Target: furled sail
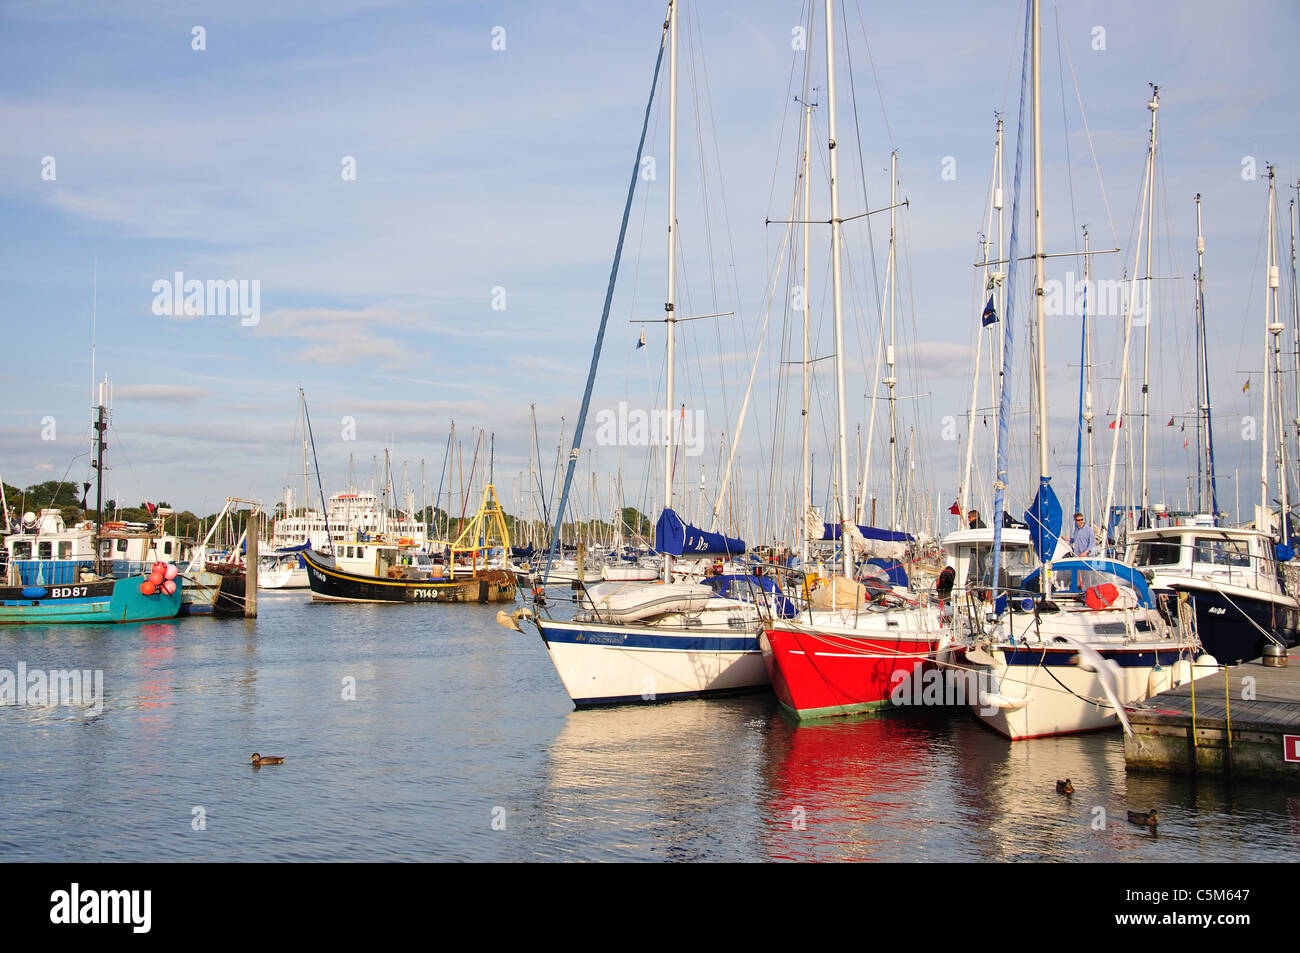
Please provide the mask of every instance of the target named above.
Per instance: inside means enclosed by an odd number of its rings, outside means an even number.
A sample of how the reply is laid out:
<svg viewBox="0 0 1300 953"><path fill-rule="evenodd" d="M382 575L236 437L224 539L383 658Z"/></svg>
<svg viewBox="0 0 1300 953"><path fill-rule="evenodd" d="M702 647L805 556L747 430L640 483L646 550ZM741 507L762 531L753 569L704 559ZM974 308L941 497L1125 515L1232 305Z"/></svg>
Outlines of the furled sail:
<svg viewBox="0 0 1300 953"><path fill-rule="evenodd" d="M684 522L673 509L665 509L657 522L655 532L655 549L658 553L685 557L739 556L745 553L746 545L743 539L727 537L723 534L707 532Z"/></svg>

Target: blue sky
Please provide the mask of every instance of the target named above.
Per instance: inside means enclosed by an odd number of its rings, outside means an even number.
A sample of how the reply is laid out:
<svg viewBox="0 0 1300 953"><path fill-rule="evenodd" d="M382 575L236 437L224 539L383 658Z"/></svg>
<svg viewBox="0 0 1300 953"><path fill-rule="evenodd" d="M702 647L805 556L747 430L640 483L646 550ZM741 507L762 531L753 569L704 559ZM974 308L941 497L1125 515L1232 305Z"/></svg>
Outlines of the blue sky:
<svg viewBox="0 0 1300 953"><path fill-rule="evenodd" d="M474 427L496 432L497 481L510 508L514 476L528 465L528 405L537 404L544 460L554 462L562 415L572 435L663 18L662 3L10 3L0 9L0 210L8 240L0 269L6 359L0 373L0 472L8 484L87 477L93 261L98 263L96 368L116 385L111 495L214 511L228 493L273 500L294 476L297 387L307 392L328 493L342 488L350 453L364 476L385 446L436 483L451 418L471 455ZM1205 200L1207 297L1222 467L1240 467L1243 501L1258 497L1258 444L1241 440L1240 416L1259 411L1261 343L1265 161L1277 162L1282 216L1300 175L1293 91L1300 11L1292 3L1261 3L1246 17L1211 3L1044 5L1044 136L1048 250L1072 251L1086 222L1096 247L1125 247L1096 261L1106 278L1128 267L1146 144L1148 81L1161 84L1161 200L1156 229L1157 270L1182 280L1160 283L1152 343L1153 417L1188 413L1195 192ZM913 431L927 507L956 497L960 440L944 440L947 416L964 432L979 306L973 268L986 198L996 109L1008 116L1008 190L1020 73L1021 3L858 4L844 5L839 124L845 215L853 213L887 204L889 151L900 151L905 255L900 271L900 387L904 425ZM717 487L717 448L733 430L784 232L763 220L788 218L798 140L792 100L806 54L791 48L801 3L688 2L683 33L680 314L735 313L681 327L680 397L707 415L710 452L683 467L683 481ZM647 149L658 165L635 205L594 408L662 401L663 329L627 323L663 314L667 110L657 108ZM737 477L750 501L749 523L783 520L797 475L797 406L778 362L796 354L780 276ZM152 313L153 283L182 271L187 278L259 280L262 312L255 328L226 315L181 319ZM851 257L850 411L863 430L879 328L863 223L846 228ZM1048 331L1055 466L1072 466L1078 321L1064 317ZM1171 432L1153 436L1153 496L1181 497L1191 459ZM1098 328L1097 412L1114 406L1118 323ZM825 228L814 239L814 308L819 354L829 353ZM621 453L628 501L641 503L658 467L641 447ZM822 402L814 426L820 498L826 496L832 404ZM599 446L581 468L606 474L620 465L619 449ZM887 226L874 217L876 268L883 276ZM826 206L824 172L813 176L816 208ZM830 396L829 362L822 363L815 386ZM820 34L810 44L814 72L822 69ZM56 419L57 439L41 440L44 417ZM1025 426L1018 467L1032 462ZM1253 157L1260 176L1243 180L1244 159ZM346 156L355 159L355 180L340 175ZM494 27L504 27L505 49L493 49Z"/></svg>

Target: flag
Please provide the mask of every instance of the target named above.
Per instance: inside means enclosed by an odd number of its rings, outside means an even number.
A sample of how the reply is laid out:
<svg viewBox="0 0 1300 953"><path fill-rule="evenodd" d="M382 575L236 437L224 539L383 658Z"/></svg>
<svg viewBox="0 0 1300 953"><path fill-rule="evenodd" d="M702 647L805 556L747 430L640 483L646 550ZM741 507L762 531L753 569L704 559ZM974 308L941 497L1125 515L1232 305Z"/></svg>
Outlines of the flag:
<svg viewBox="0 0 1300 953"><path fill-rule="evenodd" d="M154 514L157 508L157 504L146 502L145 501L144 506L150 515Z"/></svg>
<svg viewBox="0 0 1300 953"><path fill-rule="evenodd" d="M638 349L644 347L646 344L645 332L644 329L641 332L639 341L636 347Z"/></svg>
<svg viewBox="0 0 1300 953"><path fill-rule="evenodd" d="M1180 432L1185 432L1186 428L1185 422L1183 422L1180 429Z"/></svg>
<svg viewBox="0 0 1300 953"><path fill-rule="evenodd" d="M1242 391L1244 393L1248 391L1250 387L1250 382L1249 377L1243 386Z"/></svg>
<svg viewBox="0 0 1300 953"><path fill-rule="evenodd" d="M1112 420L1110 424L1108 429L1117 429L1117 421ZM1122 428L1122 419L1118 419L1118 424L1119 428Z"/></svg>
<svg viewBox="0 0 1300 953"><path fill-rule="evenodd" d="M961 515L960 500L956 500L949 508L949 512L954 515Z"/></svg>
<svg viewBox="0 0 1300 953"><path fill-rule="evenodd" d="M1171 427L1175 425L1175 421L1174 417L1171 417L1167 425L1167 426Z"/></svg>
<svg viewBox="0 0 1300 953"><path fill-rule="evenodd" d="M991 294L981 316L982 326L986 327L998 321L998 317L994 305L993 297Z"/></svg>
<svg viewBox="0 0 1300 953"><path fill-rule="evenodd" d="M1185 438L1184 443L1184 447L1186 450L1189 446L1189 442Z"/></svg>

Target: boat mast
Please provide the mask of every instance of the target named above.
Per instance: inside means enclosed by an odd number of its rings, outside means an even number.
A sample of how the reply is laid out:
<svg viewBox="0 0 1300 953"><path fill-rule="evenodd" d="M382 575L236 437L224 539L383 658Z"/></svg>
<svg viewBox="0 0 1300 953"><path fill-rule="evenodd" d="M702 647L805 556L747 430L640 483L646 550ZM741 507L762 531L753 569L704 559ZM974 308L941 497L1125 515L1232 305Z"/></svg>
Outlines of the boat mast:
<svg viewBox="0 0 1300 953"><path fill-rule="evenodd" d="M103 518L103 490L102 483L104 444L106 427L104 396L107 378L98 385L98 394L94 427L96 434L96 458L94 465L96 472L96 516L94 542L95 564L95 575L101 575L101 537Z"/></svg>
<svg viewBox="0 0 1300 953"><path fill-rule="evenodd" d="M889 294L890 302L890 338L886 350L887 373L884 382L888 389L890 428L890 531L898 530L898 492L896 412L896 389L897 380L895 370L896 308L897 281L896 276L896 200L897 152L893 151L891 156L890 227L890 238L887 269L890 280Z"/></svg>
<svg viewBox="0 0 1300 953"><path fill-rule="evenodd" d="M845 380L845 357L842 308L841 235L842 223L840 219L836 117L834 18L833 0L825 0L827 73L828 79L828 139L830 174L832 257L837 415L837 435L839 479L838 483L840 536L843 576L851 579L853 561L847 527L850 512L848 494Z"/></svg>
<svg viewBox="0 0 1300 953"><path fill-rule="evenodd" d="M677 128L678 41L678 0L670 0L668 9L670 41L669 102L669 173L667 291L665 307L667 331L666 354L665 448L664 471L664 510L672 509L673 444L674 416L676 252ZM672 579L672 556L666 552L663 557L664 581L670 583Z"/></svg>
<svg viewBox="0 0 1300 953"><path fill-rule="evenodd" d="M1037 376L1039 492L1048 485L1049 476L1045 317L1045 266L1042 185L1041 124L1041 52L1039 2L1034 0L1032 15L1032 130L1033 134L1032 155L1034 186L1035 258L1035 281ZM1050 599L1052 554L1045 545L1041 558L1043 562L1042 574L1044 599Z"/></svg>
<svg viewBox="0 0 1300 953"><path fill-rule="evenodd" d="M1296 442L1297 462L1300 462L1300 294L1297 293L1296 282L1297 273L1296 268L1297 247L1296 242L1296 203L1294 199L1290 203L1289 213L1290 231L1290 261L1292 300L1292 323L1295 364L1296 416L1293 422L1296 432ZM1296 188L1300 191L1300 181Z"/></svg>
<svg viewBox="0 0 1300 953"><path fill-rule="evenodd" d="M1157 137L1158 87L1152 84L1152 97L1147 104L1151 114L1150 148L1152 159L1152 173L1148 180L1147 202L1146 267L1144 283L1144 358L1142 393L1142 457L1141 480L1141 517L1146 520L1150 505L1148 478L1149 390L1150 336L1151 324L1152 238L1155 190L1154 186Z"/></svg>
<svg viewBox="0 0 1300 953"><path fill-rule="evenodd" d="M984 288L994 300L995 313L1000 313L1001 305L996 298L996 290L1001 284L1001 272L990 272L990 249L993 243L992 231L994 212L998 218L998 246L995 260L1001 261L1002 213L1003 198L1002 179L1002 148L1003 120L999 117L996 123L994 169L986 237L983 242L983 256ZM961 483L960 504L960 518L963 522L970 508L971 496L970 487L974 450L974 428L984 333L983 319L981 315L981 325L977 333L977 349L968 416L968 432L966 445L964 473ZM992 337L990 333L990 356L992 356Z"/></svg>
<svg viewBox="0 0 1300 953"><path fill-rule="evenodd" d="M1205 244L1203 235L1201 209L1201 197L1199 192L1196 196L1197 230L1196 313L1197 329L1197 392L1198 410L1197 429L1198 451L1198 508L1213 515L1216 525L1218 518L1217 491L1215 483L1213 447L1208 369L1208 350L1206 338L1206 322L1204 306L1204 272L1203 257Z"/></svg>
<svg viewBox="0 0 1300 953"><path fill-rule="evenodd" d="M811 502L811 478L809 461L810 387L809 363L810 359L810 240L811 218L810 193L810 162L812 126L812 103L805 102L805 120L803 166L802 170L804 182L803 209L803 318L802 413L802 490L797 523L800 535L799 556L801 567L806 567L808 556L808 536L805 517Z"/></svg>
<svg viewBox="0 0 1300 953"><path fill-rule="evenodd" d="M1280 537L1283 542L1289 542L1288 483L1285 467L1285 436L1281 368L1280 336L1286 325L1281 321L1278 303L1279 272L1275 237L1276 199L1274 168L1271 164L1268 168L1269 186L1269 203L1266 239L1267 249L1267 285L1265 294L1266 324L1271 340L1275 384L1272 389L1275 393L1277 437L1276 460L1280 509ZM1267 430L1265 436L1265 460L1263 496L1264 512L1268 513L1267 470ZM1268 403L1269 389L1266 382L1265 421L1274 412ZM1265 374L1267 382L1268 369L1266 364Z"/></svg>

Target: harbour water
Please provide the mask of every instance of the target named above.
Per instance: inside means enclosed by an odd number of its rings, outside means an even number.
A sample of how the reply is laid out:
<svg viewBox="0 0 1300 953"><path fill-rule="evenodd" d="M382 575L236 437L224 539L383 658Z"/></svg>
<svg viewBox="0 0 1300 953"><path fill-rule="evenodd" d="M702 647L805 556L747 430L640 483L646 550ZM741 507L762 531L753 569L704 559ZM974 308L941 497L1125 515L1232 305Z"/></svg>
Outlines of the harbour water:
<svg viewBox="0 0 1300 953"><path fill-rule="evenodd" d="M312 605L306 593L262 593L258 620L191 619L134 626L12 627L0 631L0 670L103 670L104 704L98 715L68 707L0 706L0 861L556 861L581 860L763 861L770 860L1259 862L1300 858L1300 792L1275 785L1126 774L1119 733L1009 744L960 711L920 711L795 726L768 695L574 712L533 628L517 634L495 624L496 606ZM1157 808L1161 820L1156 832L1127 824L1125 811ZM255 768L247 762L252 752L286 757L284 765ZM1076 792L1069 798L1056 794L1054 781L1069 776Z"/></svg>

